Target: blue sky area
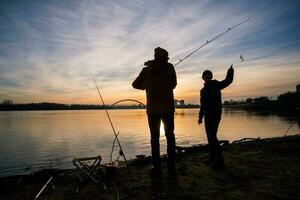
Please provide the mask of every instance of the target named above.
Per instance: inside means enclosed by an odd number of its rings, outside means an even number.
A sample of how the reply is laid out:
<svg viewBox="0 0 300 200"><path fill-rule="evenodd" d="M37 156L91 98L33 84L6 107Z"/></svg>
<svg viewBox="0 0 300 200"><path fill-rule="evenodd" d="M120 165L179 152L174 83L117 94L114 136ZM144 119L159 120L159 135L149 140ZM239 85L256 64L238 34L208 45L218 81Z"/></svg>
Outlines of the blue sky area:
<svg viewBox="0 0 300 200"><path fill-rule="evenodd" d="M250 21L233 30L217 40L203 48L176 68L178 79L178 86L175 91L176 98L183 99L191 103L199 103L199 90L202 86L201 75L204 69L212 70L216 79L224 79L229 64L234 64L236 73L233 85L224 91L224 99L240 99L265 95L275 97L281 93L295 90L295 86L300 83L300 1L293 0L279 1L270 0L260 1L240 1L236 0L220 1L103 1L78 0L62 1L23 1L1 0L0 5L0 101L11 99L16 102L37 102L46 101L66 103L99 103L97 93L93 84L90 73L96 76L108 104L123 98L134 98L145 102L143 92L132 89L131 83L142 68L145 61L153 58L153 49L159 46L169 51L170 62L174 63L211 38L243 20L250 18ZM242 52L245 61L241 63L239 57Z"/></svg>

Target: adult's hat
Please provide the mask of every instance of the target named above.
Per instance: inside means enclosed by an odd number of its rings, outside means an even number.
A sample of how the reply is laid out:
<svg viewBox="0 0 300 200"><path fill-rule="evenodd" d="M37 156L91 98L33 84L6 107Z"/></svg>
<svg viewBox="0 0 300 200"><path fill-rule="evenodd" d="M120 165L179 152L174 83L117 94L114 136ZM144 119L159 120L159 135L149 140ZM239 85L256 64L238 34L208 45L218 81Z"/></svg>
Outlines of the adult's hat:
<svg viewBox="0 0 300 200"><path fill-rule="evenodd" d="M157 59L164 59L168 60L169 59L167 50L166 50L162 48L158 47L154 49L154 58Z"/></svg>

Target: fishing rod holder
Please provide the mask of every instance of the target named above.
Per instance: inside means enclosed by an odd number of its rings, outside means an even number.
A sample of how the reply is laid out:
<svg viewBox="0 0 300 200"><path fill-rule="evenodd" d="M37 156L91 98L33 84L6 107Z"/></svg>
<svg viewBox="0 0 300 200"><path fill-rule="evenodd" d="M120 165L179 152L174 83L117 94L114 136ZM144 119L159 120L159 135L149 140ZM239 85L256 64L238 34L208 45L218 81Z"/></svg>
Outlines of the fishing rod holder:
<svg viewBox="0 0 300 200"><path fill-rule="evenodd" d="M111 162L113 163L109 163L105 165L105 179L108 180L113 180L115 178L117 170L117 165L119 165L115 162Z"/></svg>

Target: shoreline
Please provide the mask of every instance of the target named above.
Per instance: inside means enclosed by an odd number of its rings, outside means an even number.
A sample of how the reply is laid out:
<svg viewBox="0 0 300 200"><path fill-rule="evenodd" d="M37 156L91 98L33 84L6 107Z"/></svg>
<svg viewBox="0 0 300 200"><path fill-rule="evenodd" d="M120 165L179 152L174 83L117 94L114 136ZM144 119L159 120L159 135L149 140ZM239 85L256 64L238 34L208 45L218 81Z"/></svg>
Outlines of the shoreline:
<svg viewBox="0 0 300 200"><path fill-rule="evenodd" d="M87 109L83 108L81 109L18 109L8 110L0 109L0 112L6 112L23 111L75 111L92 110L105 110L105 108L89 108ZM146 110L146 107L142 107L128 106L112 107L108 106L107 107L106 109L111 110ZM175 107L175 109L200 109L200 106L198 105L192 105L194 106L189 106Z"/></svg>
<svg viewBox="0 0 300 200"><path fill-rule="evenodd" d="M196 148L192 151L187 150L186 153L177 153L177 178L170 178L166 173L166 164L164 158L162 163L163 167L163 174L160 180L154 180L148 175L151 165L151 159L145 159L141 162L136 162L130 159L130 169L132 174L129 176L124 168L118 168L114 183L118 189L121 198L127 195L126 199L239 199L299 199L300 195L300 135L261 139L233 144L224 145L223 149L225 161L227 168L224 170L214 170L203 164L203 160L207 157L208 153L206 148ZM71 170L65 170L54 169L48 170L40 171L32 175L19 175L4 177L0 177L1 199L33 199L38 192L50 176L54 176L53 184L55 189L50 186L43 193L41 199L116 199L114 191L101 191L93 182L89 181L83 183L79 182L72 174L65 176L58 176L64 172L69 172ZM77 193L75 187L79 188Z"/></svg>

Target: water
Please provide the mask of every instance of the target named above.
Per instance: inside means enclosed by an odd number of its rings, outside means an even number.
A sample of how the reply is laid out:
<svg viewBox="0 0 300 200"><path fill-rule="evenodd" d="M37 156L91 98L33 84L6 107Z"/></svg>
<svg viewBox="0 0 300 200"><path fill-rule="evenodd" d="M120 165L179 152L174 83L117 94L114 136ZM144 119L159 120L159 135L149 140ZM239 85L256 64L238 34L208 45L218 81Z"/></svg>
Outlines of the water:
<svg viewBox="0 0 300 200"><path fill-rule="evenodd" d="M84 110L80 111L38 111L0 112L0 176L30 173L45 168L68 168L73 167L71 161L73 157L83 157L99 155L103 156L103 162L108 162L113 138L113 133L103 110ZM232 141L247 137L259 137L263 138L270 137L282 136L287 128L293 123L295 119L284 118L277 115L260 115L243 111L226 111L225 109L219 131L219 139L224 139ZM150 154L150 139L145 110L110 110L111 116L116 128L120 133L119 138L123 146L124 152L129 159L134 157L138 154ZM197 121L198 113L198 109L177 109L175 117L175 129L177 145L182 145L187 146L207 142L203 125L198 126ZM166 141L162 131L161 138L161 152L166 153ZM289 131L289 135L295 134L299 134L299 125L297 124ZM115 151L114 158L117 156L118 150Z"/></svg>

